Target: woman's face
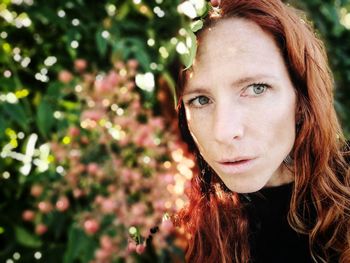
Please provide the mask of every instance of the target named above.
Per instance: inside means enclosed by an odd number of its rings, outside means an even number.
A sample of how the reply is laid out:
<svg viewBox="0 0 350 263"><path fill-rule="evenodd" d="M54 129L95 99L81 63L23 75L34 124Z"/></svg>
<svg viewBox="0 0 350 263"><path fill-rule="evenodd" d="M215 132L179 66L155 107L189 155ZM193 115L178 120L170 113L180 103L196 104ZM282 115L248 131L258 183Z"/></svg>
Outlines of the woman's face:
<svg viewBox="0 0 350 263"><path fill-rule="evenodd" d="M196 60L184 91L183 95L188 125L190 131L202 156L215 171L229 189L235 192L244 193L257 191L265 186L275 186L293 181L293 174L283 165L283 161L292 150L295 139L295 123L296 95L281 54L272 36L265 32L255 23L239 18L231 18L220 21L213 27L203 32Z"/></svg>

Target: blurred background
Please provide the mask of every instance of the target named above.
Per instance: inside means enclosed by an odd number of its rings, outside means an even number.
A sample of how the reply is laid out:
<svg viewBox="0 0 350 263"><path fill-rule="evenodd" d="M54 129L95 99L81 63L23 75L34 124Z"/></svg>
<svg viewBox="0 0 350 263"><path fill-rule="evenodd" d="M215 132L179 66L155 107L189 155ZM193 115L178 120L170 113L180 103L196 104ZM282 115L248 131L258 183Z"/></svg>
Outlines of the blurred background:
<svg viewBox="0 0 350 263"><path fill-rule="evenodd" d="M179 66L191 62L194 47L189 33L190 19L206 12L205 0L138 0L110 1L63 0L55 1L33 0L0 0L0 262L166 262L183 260L181 237L175 235L169 217L186 204L186 189L195 169L194 161L179 138L176 127L174 90ZM305 1L287 1L292 5L304 10L326 45L335 80L335 106L348 139L350 131L350 0L309 0Z"/></svg>

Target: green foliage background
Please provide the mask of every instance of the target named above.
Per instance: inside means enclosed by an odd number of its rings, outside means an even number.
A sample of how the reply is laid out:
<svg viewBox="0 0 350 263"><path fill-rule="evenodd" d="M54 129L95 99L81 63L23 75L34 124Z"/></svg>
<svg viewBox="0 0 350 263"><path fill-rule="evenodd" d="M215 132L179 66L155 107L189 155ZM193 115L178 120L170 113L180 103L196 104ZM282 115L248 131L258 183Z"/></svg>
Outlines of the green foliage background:
<svg viewBox="0 0 350 263"><path fill-rule="evenodd" d="M74 61L80 57L88 61L90 71L96 72L110 70L114 61L135 58L139 61L141 71L145 72L152 71L157 78L167 79L169 87L173 87L179 59L175 49L174 38L179 37L179 29L187 24L183 17L179 15L176 8L180 1L143 0L139 5L130 0L118 1L106 0L96 1L70 0L48 1L44 0L26 1L1 0L0 5L0 95L11 93L24 96L15 105L0 99L0 149L12 139L8 129L28 135L32 133L39 134L39 142L43 143L58 135L72 123L77 122L76 113L79 109L79 104L75 98L68 97L62 92L64 85L57 80L58 73L64 69L75 72ZM67 248L67 234L64 228L59 229L60 233L51 237L50 242L44 244L37 236L30 235L21 218L21 212L32 201L28 194L30 187L40 176L34 173L27 177L20 175L18 171L19 164L17 160L0 158L0 245L0 262L12 256L14 250L30 254L37 249L50 251L50 262L61 262L62 254ZM327 46L330 63L334 73L336 90L336 107L348 138L350 133L350 0L314 0L302 1L290 0L291 4L306 11ZM157 109L157 88L153 94L143 94L145 106ZM7 12L11 13L13 18L24 19L27 15L31 21L30 26L15 27L16 22L5 19ZM56 57L57 61L53 66L46 66L43 61L51 56ZM53 116L55 111L66 112L66 118L56 120ZM38 73L44 73L50 80L44 83L34 76ZM19 47L21 59L17 62L14 58L14 49ZM164 17L157 16L154 11L159 6L165 13ZM24 67L20 64L26 56L31 59L28 66ZM5 170L11 175L9 179L3 179ZM23 146L19 140L18 150L23 151ZM75 40L79 44L77 48L71 47ZM154 39L154 45L150 45L149 39ZM5 76L8 71L12 72L10 77ZM162 56L165 47L167 55ZM22 90L27 90L29 94L25 94Z"/></svg>

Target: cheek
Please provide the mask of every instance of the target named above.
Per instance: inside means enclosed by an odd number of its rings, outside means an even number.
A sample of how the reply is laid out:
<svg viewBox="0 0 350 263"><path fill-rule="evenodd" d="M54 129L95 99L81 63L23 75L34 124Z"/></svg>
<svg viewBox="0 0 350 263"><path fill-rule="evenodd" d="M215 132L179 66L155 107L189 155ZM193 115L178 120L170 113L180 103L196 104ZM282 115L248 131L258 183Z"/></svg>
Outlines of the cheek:
<svg viewBox="0 0 350 263"><path fill-rule="evenodd" d="M187 123L190 133L198 148L202 153L204 151L203 146L207 145L210 140L210 136L209 131L210 131L207 126L209 119L205 118L200 114L192 114L192 116L190 111L186 109L186 113Z"/></svg>
<svg viewBox="0 0 350 263"><path fill-rule="evenodd" d="M276 149L280 148L283 152L291 150L294 144L295 136L295 101L292 97L287 100L282 101L271 108L270 116L266 116L266 125L263 130L264 130L264 136L269 145L265 147L273 147Z"/></svg>

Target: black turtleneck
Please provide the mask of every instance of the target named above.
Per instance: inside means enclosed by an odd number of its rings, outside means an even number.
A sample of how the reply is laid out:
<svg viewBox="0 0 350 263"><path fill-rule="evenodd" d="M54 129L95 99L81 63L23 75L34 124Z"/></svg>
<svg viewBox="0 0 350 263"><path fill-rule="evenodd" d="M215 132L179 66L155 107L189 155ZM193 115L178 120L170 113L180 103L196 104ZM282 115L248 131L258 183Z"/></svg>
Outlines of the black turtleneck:
<svg viewBox="0 0 350 263"><path fill-rule="evenodd" d="M250 236L249 236L251 251L252 263L309 263L313 262L310 255L308 241L308 237L298 233L292 229L288 223L287 218L292 191L293 183L289 183L281 186L264 188L257 192L244 195L247 205L247 211L250 228Z"/></svg>

